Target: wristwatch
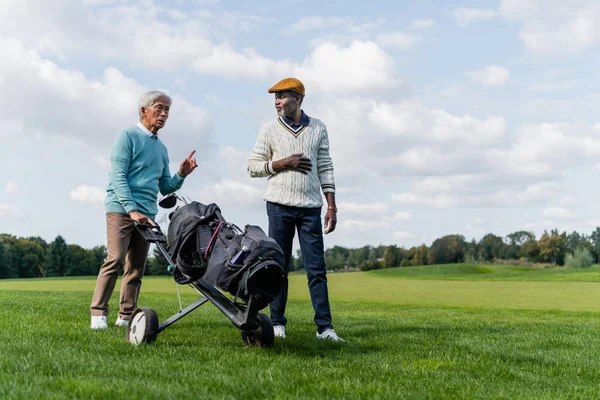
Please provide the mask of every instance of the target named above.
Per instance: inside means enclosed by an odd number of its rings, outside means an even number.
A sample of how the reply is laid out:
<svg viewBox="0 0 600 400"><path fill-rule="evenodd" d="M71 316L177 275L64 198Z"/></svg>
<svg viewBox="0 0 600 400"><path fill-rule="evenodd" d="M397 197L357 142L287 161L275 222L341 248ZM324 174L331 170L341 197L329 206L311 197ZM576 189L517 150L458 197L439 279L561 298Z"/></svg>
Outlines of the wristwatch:
<svg viewBox="0 0 600 400"><path fill-rule="evenodd" d="M338 210L336 206L328 206L327 210L328 208L328 210L332 210L337 213Z"/></svg>

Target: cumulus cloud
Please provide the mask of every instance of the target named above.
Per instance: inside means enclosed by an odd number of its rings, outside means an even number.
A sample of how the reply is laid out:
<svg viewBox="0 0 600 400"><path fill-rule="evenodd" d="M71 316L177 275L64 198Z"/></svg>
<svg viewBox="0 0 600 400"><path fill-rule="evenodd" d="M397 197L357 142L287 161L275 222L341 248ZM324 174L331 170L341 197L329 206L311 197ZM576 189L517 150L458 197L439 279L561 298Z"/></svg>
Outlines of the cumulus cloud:
<svg viewBox="0 0 600 400"><path fill-rule="evenodd" d="M75 201L83 203L99 204L103 204L106 196L106 191L97 187L85 184L79 186L75 189L70 192L70 198Z"/></svg>
<svg viewBox="0 0 600 400"><path fill-rule="evenodd" d="M349 219L344 221L340 224L344 229L351 230L366 231L375 230L383 228L388 228L392 225L387 221L367 220L363 220Z"/></svg>
<svg viewBox="0 0 600 400"><path fill-rule="evenodd" d="M0 204L0 217L4 219L4 217L18 220L22 220L27 218L27 214L24 211L17 207L13 205L5 204Z"/></svg>
<svg viewBox="0 0 600 400"><path fill-rule="evenodd" d="M507 68L493 65L488 65L483 70L475 71L466 71L465 74L474 82L479 83L485 86L499 86L505 84L509 79L509 72Z"/></svg>
<svg viewBox="0 0 600 400"><path fill-rule="evenodd" d="M92 8L73 0L59 0L63 7L47 4L32 4L32 0L25 0L5 10L0 17L0 32L18 39L40 52L59 56L72 55L97 59L127 61L131 64L163 72L190 68L198 73L242 80L248 79L263 82L272 82L284 75L300 77L312 93L325 91L343 93L388 89L400 83L394 72L394 60L375 43L367 40L355 40L345 46L326 41L320 44L301 62L296 63L286 60L278 60L263 56L252 48L237 49L231 45L230 41L212 37L210 31L221 16L190 12L185 21L174 24L165 23L160 17L165 9L156 5L123 7L115 6ZM26 17L32 24L32 30L23 29L22 24L15 24L13 18ZM144 47L148 37L153 37L153 52L146 51ZM313 25L323 23L312 16ZM104 48L103 52L89 51L97 48ZM299 27L309 23L305 20ZM120 39L127 36L126 42ZM117 33L115 26L120 27Z"/></svg>
<svg viewBox="0 0 600 400"><path fill-rule="evenodd" d="M334 27L340 26L351 22L349 19L336 17L306 16L308 17L302 17L298 22L294 23L291 27L293 31L297 32L312 31L321 29L326 28L330 29Z"/></svg>
<svg viewBox="0 0 600 400"><path fill-rule="evenodd" d="M89 79L80 71L61 68L54 63L41 57L37 51L26 48L20 41L0 36L0 53L12 55L0 63L0 91L7 93L19 93L19 96L0 99L0 119L18 118L24 131L74 138L89 143L108 145L121 130L138 122L137 102L140 95L148 89L125 75L117 69L110 67L105 70L101 80ZM174 131L178 132L178 141L173 145L176 149L180 147L186 151L194 142L201 140L205 145L199 149L199 156L208 152L212 142L212 130L207 112L176 95L173 99L173 105L169 120L161 135ZM19 79L7 79L7 77L19 77Z"/></svg>
<svg viewBox="0 0 600 400"><path fill-rule="evenodd" d="M419 38L415 35L409 34L402 32L391 32L389 33L383 33L376 36L376 42L383 47L396 48L396 49L405 50L412 48Z"/></svg>
<svg viewBox="0 0 600 400"><path fill-rule="evenodd" d="M346 213L367 217L380 216L388 211L388 205L384 203L370 203L372 204L364 203L358 203L342 202L338 204L338 208Z"/></svg>
<svg viewBox="0 0 600 400"><path fill-rule="evenodd" d="M430 192L424 191L397 193L392 195L392 201L397 204L408 205L426 205L438 208L461 207L503 207L525 205L540 203L546 201L559 187L557 184L546 182L528 185L525 189L515 188L508 188L504 190L484 189L483 187L482 193L470 193L459 187L451 191Z"/></svg>
<svg viewBox="0 0 600 400"><path fill-rule="evenodd" d="M580 0L574 3L557 0L503 0L500 7L500 13L505 17L521 24L519 35L524 44L533 52L542 54L573 55L586 51L600 42L600 28L596 22L600 17L600 4L593 0Z"/></svg>
<svg viewBox="0 0 600 400"><path fill-rule="evenodd" d="M409 29L414 30L424 30L432 28L436 26L437 25L436 21L430 18L425 18L427 19L422 19L416 20L411 23L409 27Z"/></svg>
<svg viewBox="0 0 600 400"><path fill-rule="evenodd" d="M557 207L551 206L552 207L547 207L543 210L542 215L544 218L551 219L571 219L574 217L573 213L569 210L561 207Z"/></svg>
<svg viewBox="0 0 600 400"><path fill-rule="evenodd" d="M393 215L392 219L395 220L408 220L412 219L412 215L408 212L397 212Z"/></svg>
<svg viewBox="0 0 600 400"><path fill-rule="evenodd" d="M458 26L463 27L468 25L476 21L493 19L497 16L497 12L491 9L473 8L456 8L452 13L455 19Z"/></svg>

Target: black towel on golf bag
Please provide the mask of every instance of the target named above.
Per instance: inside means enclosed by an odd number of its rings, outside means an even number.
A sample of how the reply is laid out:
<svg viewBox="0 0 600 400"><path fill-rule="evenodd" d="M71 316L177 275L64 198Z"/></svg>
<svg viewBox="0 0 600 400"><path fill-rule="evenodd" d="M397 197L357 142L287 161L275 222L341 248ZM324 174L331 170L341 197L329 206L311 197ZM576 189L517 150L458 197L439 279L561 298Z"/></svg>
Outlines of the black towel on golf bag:
<svg viewBox="0 0 600 400"><path fill-rule="evenodd" d="M260 294L265 307L279 293L283 280L284 255L278 244L259 227L248 225L243 232L235 225L225 221L218 206L214 204L205 205L197 202L193 202L176 210L172 216L168 232L169 254L175 263L174 278L178 284L187 284L201 278L244 300L248 300L250 294ZM241 265L234 265L230 263L231 258L241 250L243 245L249 249L246 257Z"/></svg>

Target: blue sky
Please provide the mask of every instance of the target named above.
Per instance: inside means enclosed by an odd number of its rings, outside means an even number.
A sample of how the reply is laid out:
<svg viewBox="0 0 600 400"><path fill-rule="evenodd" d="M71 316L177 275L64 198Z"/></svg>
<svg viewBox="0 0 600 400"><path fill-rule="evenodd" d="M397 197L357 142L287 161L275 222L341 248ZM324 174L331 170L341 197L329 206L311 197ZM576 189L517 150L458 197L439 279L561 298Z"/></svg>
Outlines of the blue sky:
<svg viewBox="0 0 600 400"><path fill-rule="evenodd" d="M89 247L105 243L103 198L107 180L110 144L122 129L137 122L136 100L144 91L159 88L172 94L174 101L170 119L160 135L170 151L173 172L191 149L196 149L200 167L187 179L182 193L192 199L219 204L229 221L267 225L262 195L267 181L247 177L246 161L260 127L275 116L273 100L266 90L283 77L294 76L304 81L307 91L304 110L327 123L336 173L339 226L336 232L326 237L326 247L392 244L408 247L431 242L443 234L459 233L476 240L489 232L501 235L524 229L538 234L552 228L590 232L599 224L596 177L600 169L600 125L596 111L599 95L598 55L600 6L589 0L562 2L557 0L445 1L390 2L332 1L243 2L211 0L82 0L32 1L0 0L0 50L5 57L0 66L0 141L0 231L20 236L40 235L50 242L59 233L69 242Z"/></svg>

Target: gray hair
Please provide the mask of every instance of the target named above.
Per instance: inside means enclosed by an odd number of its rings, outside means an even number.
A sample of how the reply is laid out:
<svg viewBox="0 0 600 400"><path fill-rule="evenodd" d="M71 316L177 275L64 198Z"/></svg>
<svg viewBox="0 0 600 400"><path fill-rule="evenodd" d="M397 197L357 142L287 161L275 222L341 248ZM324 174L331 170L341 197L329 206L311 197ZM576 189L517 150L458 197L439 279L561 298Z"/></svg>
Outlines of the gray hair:
<svg viewBox="0 0 600 400"><path fill-rule="evenodd" d="M140 98L138 102L138 110L140 121L142 120L143 115L141 109L144 108L148 108L154 104L159 98L166 98L169 106L171 106L172 100L170 96L165 93L161 91L150 91L143 94Z"/></svg>

